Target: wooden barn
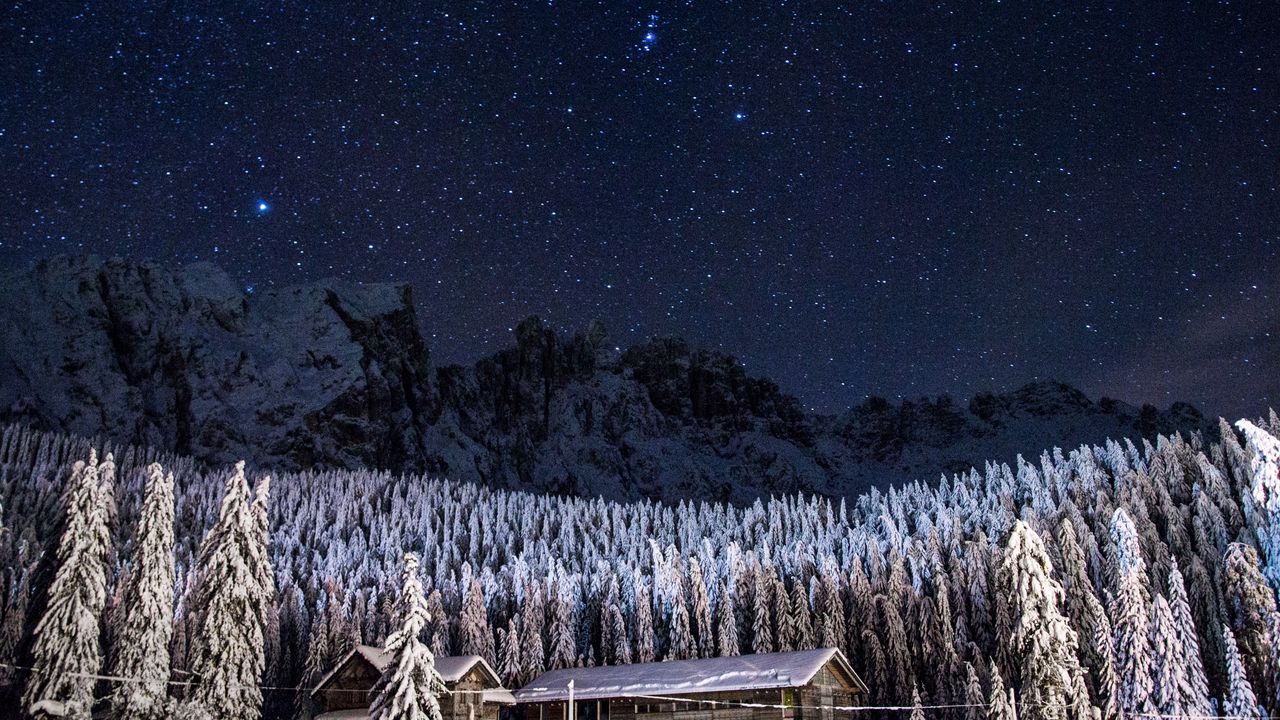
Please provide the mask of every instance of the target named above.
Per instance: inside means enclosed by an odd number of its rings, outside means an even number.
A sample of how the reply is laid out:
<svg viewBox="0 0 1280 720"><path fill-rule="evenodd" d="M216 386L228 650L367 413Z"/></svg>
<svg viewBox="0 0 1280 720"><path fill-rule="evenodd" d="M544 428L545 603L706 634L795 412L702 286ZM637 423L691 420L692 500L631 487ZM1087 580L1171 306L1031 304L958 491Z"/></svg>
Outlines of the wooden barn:
<svg viewBox="0 0 1280 720"><path fill-rule="evenodd" d="M435 666L448 691L439 697L443 720L497 720L500 707L514 704L512 693L504 688L490 665L479 655L435 657ZM329 720L367 718L374 685L391 661L390 655L377 647L358 644L312 692L312 696L318 703L322 712L316 720Z"/></svg>
<svg viewBox="0 0 1280 720"><path fill-rule="evenodd" d="M571 685L576 715L567 720L828 720L852 718L855 713L837 709L854 705L854 697L867 694L867 688L837 648L760 654L731 657L549 671L515 693L520 720L565 720ZM753 703L769 707L741 707L734 703Z"/></svg>

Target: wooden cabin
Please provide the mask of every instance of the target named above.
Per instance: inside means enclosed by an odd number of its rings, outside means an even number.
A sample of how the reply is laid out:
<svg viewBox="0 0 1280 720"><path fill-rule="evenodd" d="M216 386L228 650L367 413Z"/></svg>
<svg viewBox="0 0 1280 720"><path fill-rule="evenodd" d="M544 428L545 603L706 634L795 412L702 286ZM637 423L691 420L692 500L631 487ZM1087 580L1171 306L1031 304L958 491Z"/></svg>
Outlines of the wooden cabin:
<svg viewBox="0 0 1280 720"><path fill-rule="evenodd" d="M499 707L514 705L512 693L504 688L491 666L480 655L444 656L435 658L435 668L448 690L439 697L443 720L498 720ZM372 691L383 671L391 662L391 656L379 647L358 644L318 685L311 694L320 706L321 714L315 720L329 720L367 718L369 707L373 699Z"/></svg>
<svg viewBox="0 0 1280 720"><path fill-rule="evenodd" d="M576 714L574 720L830 720L855 718L854 711L840 709L855 705L855 698L866 695L868 689L837 648L760 654L731 657L556 670L546 673L515 693L519 720L566 720L571 680ZM738 703L753 703L763 707L743 707Z"/></svg>

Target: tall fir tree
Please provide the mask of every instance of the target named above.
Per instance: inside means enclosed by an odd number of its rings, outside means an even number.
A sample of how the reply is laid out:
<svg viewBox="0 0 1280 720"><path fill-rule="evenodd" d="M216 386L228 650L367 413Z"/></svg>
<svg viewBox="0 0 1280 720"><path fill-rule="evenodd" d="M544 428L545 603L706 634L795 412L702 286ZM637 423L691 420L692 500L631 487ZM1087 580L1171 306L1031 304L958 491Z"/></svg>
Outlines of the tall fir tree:
<svg viewBox="0 0 1280 720"><path fill-rule="evenodd" d="M1250 483L1244 505L1265 560L1264 573L1274 587L1280 587L1280 439L1249 421L1242 419L1235 424L1245 436L1245 450L1249 457Z"/></svg>
<svg viewBox="0 0 1280 720"><path fill-rule="evenodd" d="M1000 670L993 661L990 671L990 687L988 697L988 720L1018 720L1016 705L1014 701L1014 694L1012 689L1006 690Z"/></svg>
<svg viewBox="0 0 1280 720"><path fill-rule="evenodd" d="M1122 507L1114 510L1111 526L1111 535L1115 550L1115 594L1111 613L1116 657L1119 709L1126 714L1148 714L1156 711L1151 697L1153 689L1151 676L1150 621L1145 575L1145 564L1139 547L1137 531L1128 513Z"/></svg>
<svg viewBox="0 0 1280 720"><path fill-rule="evenodd" d="M722 583L718 595L717 612L718 616L717 633L717 653L719 657L725 657L736 656L740 654L736 614L734 604L734 600L727 583Z"/></svg>
<svg viewBox="0 0 1280 720"><path fill-rule="evenodd" d="M1026 523L1017 520L1010 534L999 571L1008 584L1013 622L1010 638L1010 655L1020 661L1020 694L1023 704L1023 716L1029 720L1084 720L1088 717L1087 698L1078 695L1083 676L1077 658L1077 636L1062 612L1063 588L1054 578L1054 572L1042 540Z"/></svg>
<svg viewBox="0 0 1280 720"><path fill-rule="evenodd" d="M1173 618L1175 631L1185 664L1187 681L1183 703L1189 714L1200 716L1208 716L1214 713L1197 631L1183 577L1176 563L1171 569L1168 581L1168 601Z"/></svg>
<svg viewBox="0 0 1280 720"><path fill-rule="evenodd" d="M467 585L466 597L459 622L459 632L462 654L481 656L489 662L496 661L493 634L489 623L483 590L479 580L473 576Z"/></svg>
<svg viewBox="0 0 1280 720"><path fill-rule="evenodd" d="M237 463L228 480L217 520L204 539L198 557L199 581L195 611L198 625L190 653L190 669L195 681L186 704L205 711L222 720L256 720L261 714L263 698L260 683L265 667L265 631L263 605L272 602L267 588L262 587L263 578L262 559L266 553L257 515L251 505L243 461Z"/></svg>
<svg viewBox="0 0 1280 720"><path fill-rule="evenodd" d="M1241 543L1230 543L1222 562L1221 578L1228 619L1243 662L1258 698L1265 705L1274 700L1280 666L1276 659L1280 632L1275 591L1260 571L1257 553L1252 546Z"/></svg>
<svg viewBox="0 0 1280 720"><path fill-rule="evenodd" d="M99 466L96 453L91 450L88 463L78 462L74 465L64 498L65 518L64 528L56 553L58 568L48 592L45 610L34 631L34 667L27 685L24 703L35 717L55 716L83 720L89 720L93 704L94 676L100 672L103 663L100 620L107 598L107 560L110 544L109 524L113 499L114 462L110 453Z"/></svg>
<svg viewBox="0 0 1280 720"><path fill-rule="evenodd" d="M914 682L912 685L911 708L909 716L909 720L925 720L925 716L923 711L921 698L918 687Z"/></svg>
<svg viewBox="0 0 1280 720"><path fill-rule="evenodd" d="M112 699L112 716L120 720L161 720L168 717L168 682L170 678L170 643L172 639L175 576L174 539L174 478L158 464L148 466L145 494L135 539L135 554L124 603L123 626L118 632L112 674L132 680L115 684Z"/></svg>
<svg viewBox="0 0 1280 720"><path fill-rule="evenodd" d="M1245 669L1234 635L1229 627L1225 626L1222 629L1225 653L1228 693L1225 704L1226 715L1234 720L1260 720L1263 716Z"/></svg>
<svg viewBox="0 0 1280 720"><path fill-rule="evenodd" d="M978 674L972 663L964 662L965 680L963 698L963 720L988 720L988 706Z"/></svg>
<svg viewBox="0 0 1280 720"><path fill-rule="evenodd" d="M1156 595L1153 602L1150 644L1153 692L1151 701L1157 712L1165 716L1182 717L1189 713L1184 701L1191 694L1184 651L1176 632L1173 614L1164 598Z"/></svg>
<svg viewBox="0 0 1280 720"><path fill-rule="evenodd" d="M386 640L385 651L391 658L373 690L374 698L369 711L369 720L442 720L438 694L445 688L435 667L434 656L421 638L430 618L418 572L418 557L408 552L404 557L398 628Z"/></svg>

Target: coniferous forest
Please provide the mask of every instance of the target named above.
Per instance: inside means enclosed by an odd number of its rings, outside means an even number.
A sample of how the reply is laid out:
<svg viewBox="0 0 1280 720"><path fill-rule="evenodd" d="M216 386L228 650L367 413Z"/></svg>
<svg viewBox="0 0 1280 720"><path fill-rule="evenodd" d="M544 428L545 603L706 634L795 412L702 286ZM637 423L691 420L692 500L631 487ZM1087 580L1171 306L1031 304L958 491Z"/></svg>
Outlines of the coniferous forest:
<svg viewBox="0 0 1280 720"><path fill-rule="evenodd" d="M763 498L750 505L628 503L500 491L444 479L362 472L260 474L238 467L205 469L183 458L9 426L0 440L0 664L0 707L12 707L39 682L68 682L54 673L33 684L31 667L97 667L102 674L151 678L151 683L81 682L63 695L85 706L109 706L118 717L163 717L155 698L181 694L192 717L308 717L306 692L356 643L382 643L392 632L405 552L415 553L429 619L422 634L434 654L480 654L515 688L549 668L719 656L829 646L841 647L870 688L869 705L964 705L929 712L951 720L1108 720L1143 716L1260 718L1280 711L1280 418L1223 425L1212 443L1198 434L1048 451L1038 457L841 499L803 496ZM102 619L97 631L73 619L94 614Z"/></svg>

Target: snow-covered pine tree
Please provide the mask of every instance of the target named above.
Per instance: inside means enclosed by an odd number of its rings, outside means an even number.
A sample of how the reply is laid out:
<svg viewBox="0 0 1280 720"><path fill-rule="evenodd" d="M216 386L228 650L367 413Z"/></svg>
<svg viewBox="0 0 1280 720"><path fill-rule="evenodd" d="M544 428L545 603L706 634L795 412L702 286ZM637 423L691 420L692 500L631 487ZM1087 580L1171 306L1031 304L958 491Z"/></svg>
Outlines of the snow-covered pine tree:
<svg viewBox="0 0 1280 720"><path fill-rule="evenodd" d="M1251 478L1248 496L1244 505L1265 560L1264 573L1274 587L1280 587L1280 439L1243 418L1235 424L1245 436L1245 450L1248 455Z"/></svg>
<svg viewBox="0 0 1280 720"><path fill-rule="evenodd" d="M1063 589L1054 578L1053 570L1042 540L1026 523L1017 520L1009 536L999 572L1008 584L1013 623L1009 656L1018 660L1021 675L1020 690L1023 706L1023 716L1029 720L1084 720L1088 718L1087 697L1077 697L1078 686L1082 681L1082 673L1077 660L1077 636L1062 612Z"/></svg>
<svg viewBox="0 0 1280 720"><path fill-rule="evenodd" d="M1171 570L1168 582L1168 601L1173 618L1175 631L1186 667L1187 681L1183 703L1189 714L1206 717L1214 713L1201 653L1198 635L1182 574L1175 562Z"/></svg>
<svg viewBox="0 0 1280 720"><path fill-rule="evenodd" d="M990 671L990 688L988 696L988 720L1018 720L1016 705L1014 701L1014 694L1012 689L1006 690L999 668L993 661Z"/></svg>
<svg viewBox="0 0 1280 720"><path fill-rule="evenodd" d="M1151 674L1153 687L1152 702L1158 712L1166 716L1180 717L1186 715L1188 711L1184 699L1190 695L1190 684L1187 676L1186 661L1181 643L1177 636L1172 612L1162 596L1156 595L1153 602L1150 645L1152 657Z"/></svg>
<svg viewBox="0 0 1280 720"><path fill-rule="evenodd" d="M963 720L988 720L988 712L987 701L978 675L972 663L964 662L965 678L963 701L964 706Z"/></svg>
<svg viewBox="0 0 1280 720"><path fill-rule="evenodd" d="M483 656L487 661L494 661L493 634L488 620L486 606L482 587L478 578L473 576L467 585L466 596L459 622L459 632L462 654Z"/></svg>
<svg viewBox="0 0 1280 720"><path fill-rule="evenodd" d="M215 717L226 720L255 720L261 715L262 697L260 683L265 663L264 629L262 606L268 599L262 583L261 557L266 553L255 513L250 506L249 489L241 460L230 474L217 520L204 539L198 557L199 583L195 611L198 624L190 653L190 670L195 680L187 703L206 710Z"/></svg>
<svg viewBox="0 0 1280 720"><path fill-rule="evenodd" d="M254 487L250 509L256 543L252 544L254 571L257 589L261 597L259 611L264 637L264 679L270 681L276 668L279 651L279 626L275 603L275 578L271 563L268 503L270 498L271 476L263 475Z"/></svg>
<svg viewBox="0 0 1280 720"><path fill-rule="evenodd" d="M545 646L543 636L545 620L544 596L541 586L537 586L526 594L521 610L520 626L522 641L522 679L526 682L542 674L545 669Z"/></svg>
<svg viewBox="0 0 1280 720"><path fill-rule="evenodd" d="M759 567L754 574L754 588L752 600L751 648L753 653L766 653L773 652L773 634L771 625L770 606L773 596L767 575L770 571L765 567Z"/></svg>
<svg viewBox="0 0 1280 720"><path fill-rule="evenodd" d="M814 640L813 627L808 598L805 588L805 584L798 580L792 584L790 608L792 616L791 622L795 629L794 650L809 649L814 647Z"/></svg>
<svg viewBox="0 0 1280 720"><path fill-rule="evenodd" d="M668 639L666 659L671 660L682 660L696 657L696 644L691 632L689 615L682 589L677 588L672 597L671 617L668 629Z"/></svg>
<svg viewBox="0 0 1280 720"><path fill-rule="evenodd" d="M715 647L714 636L714 628L708 590L703 574L702 565L696 555L689 558L689 583L692 606L691 621L692 630L697 642L697 657L711 657Z"/></svg>
<svg viewBox="0 0 1280 720"><path fill-rule="evenodd" d="M1122 507L1114 510L1110 531L1115 550L1115 580L1116 590L1111 611L1117 674L1119 709L1126 714L1152 713L1156 710L1151 698L1152 691L1150 637L1150 618L1147 603L1148 594L1145 583L1145 565L1138 542L1137 532L1129 515Z"/></svg>
<svg viewBox="0 0 1280 720"><path fill-rule="evenodd" d="M620 608L616 604L609 607L606 620L610 626L613 648L607 648L612 664L619 665L631 664L631 646L628 640L626 623Z"/></svg>
<svg viewBox="0 0 1280 720"><path fill-rule="evenodd" d="M634 660L638 663L653 662L656 658L656 640L650 596L650 591L643 581L637 578L634 593L635 638L634 642L635 648Z"/></svg>
<svg viewBox="0 0 1280 720"><path fill-rule="evenodd" d="M922 707L922 703L918 687L914 682L912 685L912 708L909 716L910 720L925 720L925 716Z"/></svg>
<svg viewBox="0 0 1280 720"><path fill-rule="evenodd" d="M1120 717L1118 691L1118 682L1116 678L1112 628L1100 601L1090 593L1085 598L1085 617L1091 636L1088 645L1091 649L1091 661L1088 666L1094 687L1094 701L1099 708L1101 716L1098 720L1116 720Z"/></svg>
<svg viewBox="0 0 1280 720"><path fill-rule="evenodd" d="M727 583L722 582L719 589L717 608L718 621L717 628L717 656L722 657L736 656L740 654L736 615L733 597Z"/></svg>
<svg viewBox="0 0 1280 720"><path fill-rule="evenodd" d="M445 612L441 591L437 588L431 590L427 597L427 604L428 612L431 618L427 632L429 640L428 644L434 655L447 655L451 648L448 616ZM537 648L541 650L541 639ZM537 626L541 629L541 623Z"/></svg>
<svg viewBox="0 0 1280 720"><path fill-rule="evenodd" d="M1277 622L1278 616L1275 592L1259 570L1258 556L1253 547L1242 543L1230 543L1222 562L1221 579L1228 620L1249 678L1256 693L1264 705L1275 698L1278 666L1276 662Z"/></svg>
<svg viewBox="0 0 1280 720"><path fill-rule="evenodd" d="M1263 715L1247 675L1234 635L1228 626L1223 626L1222 630L1225 652L1228 692L1225 704L1226 714L1236 720L1261 720Z"/></svg>
<svg viewBox="0 0 1280 720"><path fill-rule="evenodd" d="M443 688L443 683L434 666L434 656L420 637L427 625L429 617L423 590L418 574L418 558L413 553L405 553L400 603L400 618L396 630L386 639L385 650L390 656L390 661L375 686L369 714L370 720L441 720L441 711L437 696Z"/></svg>
<svg viewBox="0 0 1280 720"><path fill-rule="evenodd" d="M91 451L88 463L78 462L74 465L64 498L65 518L64 529L56 553L58 568L48 592L45 611L34 631L34 666L22 701L32 715L38 717L66 717L75 720L89 720L93 702L94 676L100 672L103 661L100 639L100 619L106 600L106 562L110 544L109 511L112 506L114 463L110 453L100 466L95 452Z"/></svg>
<svg viewBox="0 0 1280 720"><path fill-rule="evenodd" d="M508 620L507 628L499 631L499 663L497 671L503 681L509 687L519 687L522 666L520 635L516 616L512 615Z"/></svg>
<svg viewBox="0 0 1280 720"><path fill-rule="evenodd" d="M112 716L121 720L161 720L169 716L168 683L170 675L170 645L173 627L173 595L175 582L174 535L174 478L154 462L148 467L144 499L135 537L135 554L125 595L122 627L118 631L111 675L137 680L115 683L112 699Z"/></svg>
<svg viewBox="0 0 1280 720"><path fill-rule="evenodd" d="M552 622L550 630L550 644L548 662L549 669L560 669L573 667L577 659L577 648L575 626L573 616L573 608L568 598L564 597L561 591L555 591L551 596Z"/></svg>

